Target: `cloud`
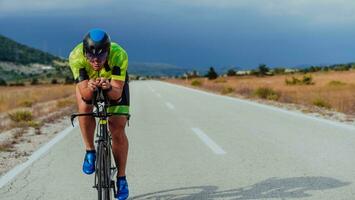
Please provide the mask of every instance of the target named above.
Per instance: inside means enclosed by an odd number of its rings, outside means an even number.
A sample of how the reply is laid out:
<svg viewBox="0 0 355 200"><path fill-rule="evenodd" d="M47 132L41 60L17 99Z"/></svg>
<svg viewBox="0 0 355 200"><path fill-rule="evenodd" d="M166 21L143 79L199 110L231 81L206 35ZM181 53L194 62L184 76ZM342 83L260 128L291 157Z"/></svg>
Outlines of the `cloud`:
<svg viewBox="0 0 355 200"><path fill-rule="evenodd" d="M355 24L355 0L217 0L156 0L152 1L140 0L131 0L127 1L123 0L0 0L0 16L13 15L11 16L23 15L29 12L34 13L40 12L49 13L59 13L64 11L68 11L74 15L78 15L89 8L94 8L102 11L118 9L134 12L135 11L139 13L144 12L159 13L172 12L182 14L181 10L187 7L191 7L198 12L200 8L206 8L214 10L231 10L235 12L240 12L249 13L253 15L264 17L278 18L282 17L289 18L294 18L299 21L305 22L309 25L344 25Z"/></svg>
<svg viewBox="0 0 355 200"><path fill-rule="evenodd" d="M206 7L218 9L226 9L240 11L240 10L257 12L262 15L272 17L292 17L304 19L306 21L311 24L344 24L355 23L355 1L351 0L221 0L217 1L213 0L180 0L175 2L181 6Z"/></svg>
<svg viewBox="0 0 355 200"><path fill-rule="evenodd" d="M99 0L101 1L95 0L0 0L0 11L1 15L6 15L10 14L12 15L17 14L21 14L21 12L38 12L43 11L47 12L54 11L61 11L72 10L90 7L100 6L104 5L113 1L114 0Z"/></svg>

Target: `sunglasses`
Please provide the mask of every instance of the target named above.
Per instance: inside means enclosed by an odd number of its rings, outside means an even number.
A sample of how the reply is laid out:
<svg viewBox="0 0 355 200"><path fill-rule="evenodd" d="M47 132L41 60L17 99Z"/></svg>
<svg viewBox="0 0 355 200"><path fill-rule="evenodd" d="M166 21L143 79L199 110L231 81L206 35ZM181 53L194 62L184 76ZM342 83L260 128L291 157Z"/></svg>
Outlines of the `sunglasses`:
<svg viewBox="0 0 355 200"><path fill-rule="evenodd" d="M100 61L102 61L106 60L108 53L109 52L103 52L97 55L90 52L86 52L86 57L91 61L95 60L96 59Z"/></svg>

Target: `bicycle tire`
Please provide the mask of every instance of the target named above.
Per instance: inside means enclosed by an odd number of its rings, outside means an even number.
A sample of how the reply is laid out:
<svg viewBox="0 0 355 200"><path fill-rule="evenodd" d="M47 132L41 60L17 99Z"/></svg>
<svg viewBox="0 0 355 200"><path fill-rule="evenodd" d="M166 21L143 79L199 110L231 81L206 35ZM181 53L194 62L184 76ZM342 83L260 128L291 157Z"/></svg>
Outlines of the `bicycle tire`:
<svg viewBox="0 0 355 200"><path fill-rule="evenodd" d="M109 200L111 199L110 192L110 185L108 184L110 179L109 180L108 174L109 176L107 169L107 149L105 146L104 142L100 142L99 141L97 153L98 151L97 168L96 174L97 176L97 184L98 196L98 200Z"/></svg>
<svg viewBox="0 0 355 200"><path fill-rule="evenodd" d="M96 180L96 186L98 194L98 200L103 200L102 193L103 186L102 185L102 175L101 171L102 167L102 158L101 147L100 143L97 148L97 153L96 168L95 172Z"/></svg>
<svg viewBox="0 0 355 200"><path fill-rule="evenodd" d="M111 182L110 173L110 165L108 154L108 150L109 150L106 145L104 145L104 149L103 154L104 154L103 159L103 163L104 171L103 169L104 183L105 186L104 191L104 200L110 200L111 198L111 191L110 180Z"/></svg>

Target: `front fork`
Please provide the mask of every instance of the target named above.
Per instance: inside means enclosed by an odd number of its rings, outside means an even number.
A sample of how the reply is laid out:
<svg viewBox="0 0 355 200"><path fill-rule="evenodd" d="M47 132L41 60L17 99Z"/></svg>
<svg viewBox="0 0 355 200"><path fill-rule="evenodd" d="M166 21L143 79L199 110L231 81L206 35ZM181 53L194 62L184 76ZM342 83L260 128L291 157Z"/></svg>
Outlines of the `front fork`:
<svg viewBox="0 0 355 200"><path fill-rule="evenodd" d="M116 199L116 195L117 193L115 181L114 181L117 174L117 168L115 167L111 167L111 148L112 150L111 141L111 136L108 131L108 120L106 119L100 119L99 124L100 131L97 133L101 133L103 135L97 135L98 138L100 138L99 140L95 141L97 142L101 139L102 140L105 141L106 145L104 145L106 149L108 161L109 162L108 164L110 176L109 187L111 187L113 190L114 196Z"/></svg>

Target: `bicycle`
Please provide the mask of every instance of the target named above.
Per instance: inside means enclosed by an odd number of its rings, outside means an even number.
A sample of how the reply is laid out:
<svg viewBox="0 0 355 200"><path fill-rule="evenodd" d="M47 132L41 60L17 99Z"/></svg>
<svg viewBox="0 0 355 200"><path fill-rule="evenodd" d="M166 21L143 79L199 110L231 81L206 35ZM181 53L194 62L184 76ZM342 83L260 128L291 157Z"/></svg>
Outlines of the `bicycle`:
<svg viewBox="0 0 355 200"><path fill-rule="evenodd" d="M112 191L116 199L116 191L114 177L117 172L117 168L112 165L111 160L111 150L112 152L111 140L112 138L109 131L107 127L108 120L107 118L114 115L123 115L119 114L108 113L107 110L110 104L110 102L105 91L98 87L94 93L92 103L94 106L94 111L89 113L73 113L71 116L71 122L74 127L74 119L79 116L91 116L99 119L97 128L96 133L97 140L95 140L96 146L96 150L97 158L96 156L95 175L94 184L93 188L96 188L98 192L98 200L110 200L112 197Z"/></svg>

